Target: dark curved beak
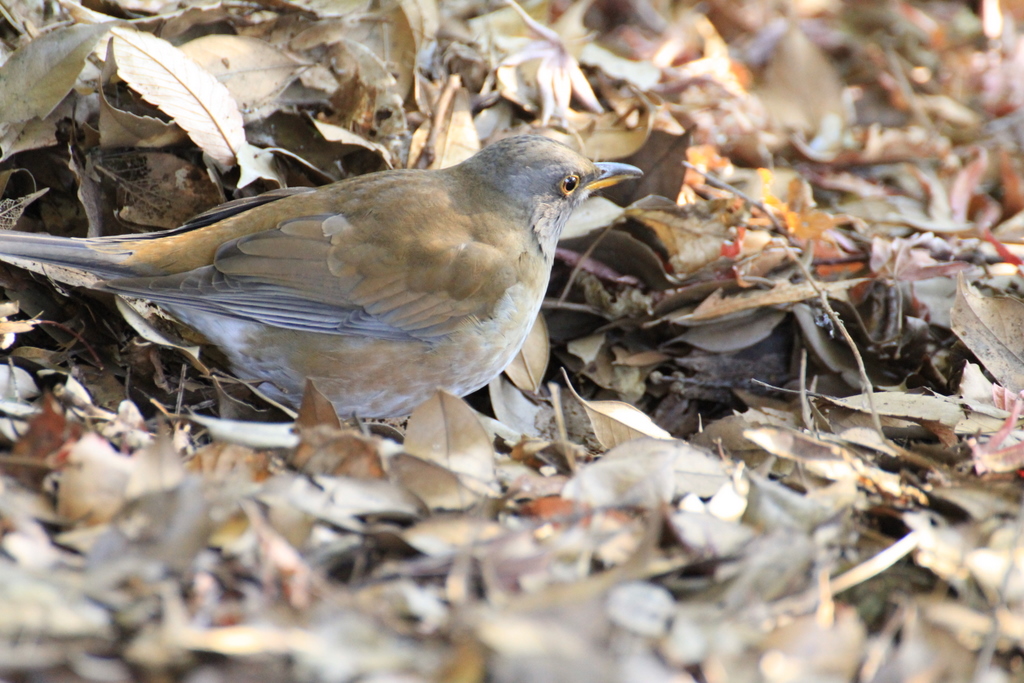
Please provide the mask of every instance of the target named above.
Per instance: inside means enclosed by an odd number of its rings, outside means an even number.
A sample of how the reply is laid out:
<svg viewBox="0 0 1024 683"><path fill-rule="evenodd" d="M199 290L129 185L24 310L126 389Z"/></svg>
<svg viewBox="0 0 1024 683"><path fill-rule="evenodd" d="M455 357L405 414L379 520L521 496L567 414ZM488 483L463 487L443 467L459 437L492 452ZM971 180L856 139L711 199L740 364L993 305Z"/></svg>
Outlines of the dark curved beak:
<svg viewBox="0 0 1024 683"><path fill-rule="evenodd" d="M611 186L626 180L642 177L643 173L639 168L628 164L608 162L599 162L594 165L600 170L600 175L585 186L586 191L592 191Z"/></svg>

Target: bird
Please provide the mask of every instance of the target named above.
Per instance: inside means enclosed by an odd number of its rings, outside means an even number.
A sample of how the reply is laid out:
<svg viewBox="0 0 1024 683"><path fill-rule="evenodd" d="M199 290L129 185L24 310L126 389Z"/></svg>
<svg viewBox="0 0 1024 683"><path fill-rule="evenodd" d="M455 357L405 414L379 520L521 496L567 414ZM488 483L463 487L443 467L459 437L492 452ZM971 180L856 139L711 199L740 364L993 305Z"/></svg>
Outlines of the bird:
<svg viewBox="0 0 1024 683"><path fill-rule="evenodd" d="M73 238L7 230L0 232L0 261L37 270L56 280L80 284L83 274L90 288L151 302L222 350L234 375L257 385L263 394L285 405L298 406L308 379L344 417L377 418L406 416L441 389L460 397L485 386L505 369L520 349L542 306L560 235L574 209L594 191L642 175L641 169L622 163L592 161L563 144L540 135L516 135L493 142L460 164L437 170L395 169L351 177L318 188L284 188L222 204L173 229L139 235Z"/></svg>

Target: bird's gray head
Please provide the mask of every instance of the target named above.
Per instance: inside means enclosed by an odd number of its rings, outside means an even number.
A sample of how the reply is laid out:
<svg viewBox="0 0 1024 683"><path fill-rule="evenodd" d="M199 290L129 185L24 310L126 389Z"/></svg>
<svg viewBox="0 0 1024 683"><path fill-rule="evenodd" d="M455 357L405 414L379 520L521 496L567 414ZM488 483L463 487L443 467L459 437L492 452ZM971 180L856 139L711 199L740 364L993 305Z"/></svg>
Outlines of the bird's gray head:
<svg viewBox="0 0 1024 683"><path fill-rule="evenodd" d="M640 177L642 173L638 168L625 164L603 162L595 163L560 143L538 135L522 135L503 139L487 147L462 164L460 169L491 185L528 214L529 222L546 257L553 256L555 245L572 211L595 190L612 185L627 179Z"/></svg>

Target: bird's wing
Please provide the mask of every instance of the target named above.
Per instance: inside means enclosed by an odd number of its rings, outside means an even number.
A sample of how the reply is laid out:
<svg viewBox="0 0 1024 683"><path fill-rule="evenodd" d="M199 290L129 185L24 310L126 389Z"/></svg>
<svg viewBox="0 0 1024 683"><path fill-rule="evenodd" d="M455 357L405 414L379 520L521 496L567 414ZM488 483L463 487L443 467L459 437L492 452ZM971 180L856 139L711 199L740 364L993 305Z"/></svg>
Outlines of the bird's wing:
<svg viewBox="0 0 1024 683"><path fill-rule="evenodd" d="M458 217L447 229L424 234L408 215L389 217L402 220L401 230L381 223L381 215L346 216L336 213L288 219L272 229L231 241L219 249L213 265L176 275L112 280L104 288L123 294L142 297L163 305L305 331L395 339L430 340L447 334L474 319L488 315L516 280L515 262L501 248L473 239Z"/></svg>

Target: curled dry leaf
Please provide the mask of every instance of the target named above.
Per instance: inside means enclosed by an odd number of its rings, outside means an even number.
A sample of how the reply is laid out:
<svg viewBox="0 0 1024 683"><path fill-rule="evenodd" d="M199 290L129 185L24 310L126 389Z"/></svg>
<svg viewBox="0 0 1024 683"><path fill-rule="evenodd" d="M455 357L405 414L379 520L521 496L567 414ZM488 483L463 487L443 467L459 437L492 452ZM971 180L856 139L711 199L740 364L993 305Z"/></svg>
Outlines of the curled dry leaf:
<svg viewBox="0 0 1024 683"><path fill-rule="evenodd" d="M644 437L652 437L658 439L672 439L671 434L656 425L651 418L636 408L626 403L617 401L586 401L577 393L566 376L566 383L571 393L583 406L592 425L599 442L606 448L611 448L631 440Z"/></svg>
<svg viewBox="0 0 1024 683"><path fill-rule="evenodd" d="M154 117L143 116L115 108L101 89L99 122L100 140L102 148L137 147L163 147L183 142L186 136L182 129L172 122L166 122Z"/></svg>
<svg viewBox="0 0 1024 683"><path fill-rule="evenodd" d="M393 168L394 164L391 154L387 148L377 143L368 140L340 126L314 119L313 123L319 133L328 141L352 146L361 147L379 154L389 168Z"/></svg>

